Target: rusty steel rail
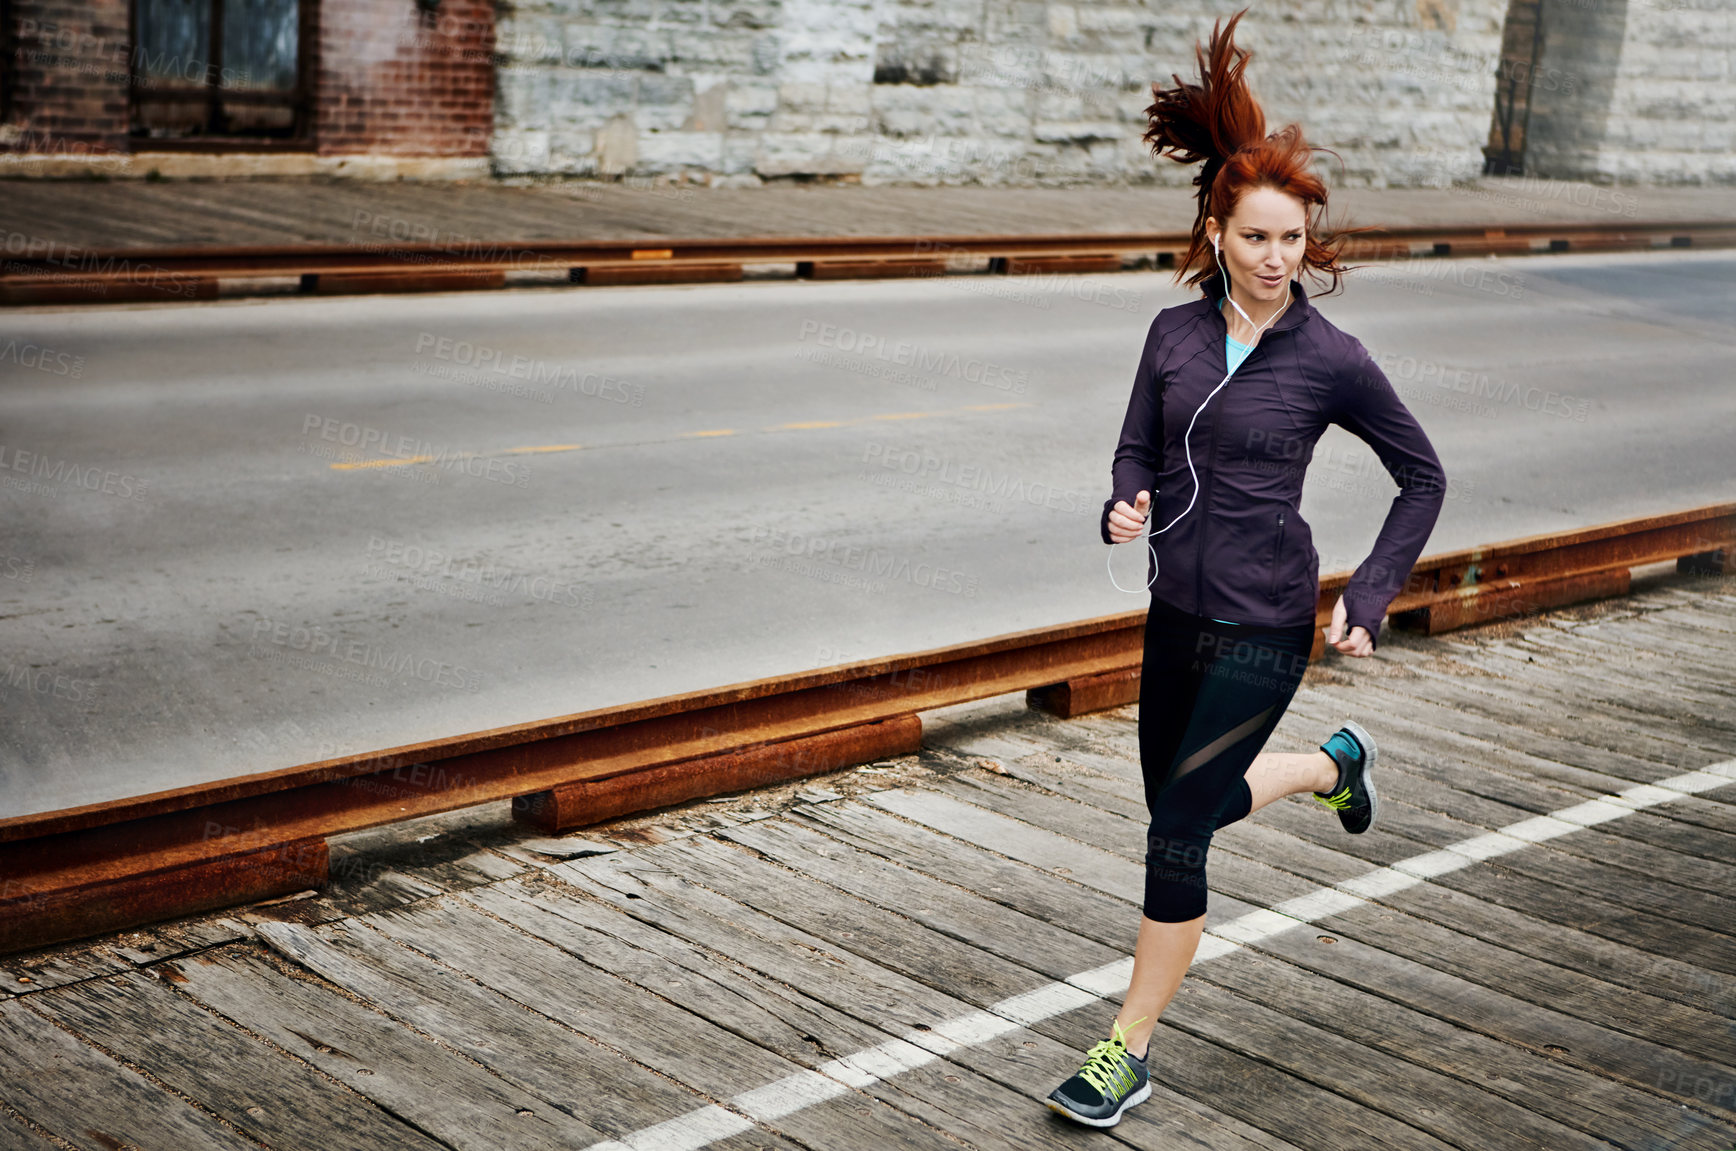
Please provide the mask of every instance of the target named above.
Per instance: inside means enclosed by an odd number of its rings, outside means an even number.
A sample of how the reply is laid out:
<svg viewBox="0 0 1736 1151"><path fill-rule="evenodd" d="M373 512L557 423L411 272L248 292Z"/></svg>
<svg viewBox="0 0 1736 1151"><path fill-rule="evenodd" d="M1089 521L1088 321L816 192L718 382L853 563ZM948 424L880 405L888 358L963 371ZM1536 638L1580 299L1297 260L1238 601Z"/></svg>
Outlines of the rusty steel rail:
<svg viewBox="0 0 1736 1151"><path fill-rule="evenodd" d="M1130 258L1148 257L1164 266L1184 254L1190 240L1186 232L804 238L776 237L567 242L537 241L451 244L395 243L333 245L153 247L98 250L49 245L14 255L0 272L0 303L117 302L122 300L215 298L220 280L300 276L304 291L334 293L502 288L509 273L563 274L572 283L608 284L722 281L740 279L747 264L794 263L800 277L821 279L937 275L970 261L997 273L1115 271ZM1736 246L1736 221L1602 222L1376 229L1348 236L1345 253L1350 259Z"/></svg>
<svg viewBox="0 0 1736 1151"><path fill-rule="evenodd" d="M1145 609L677 695L101 804L0 820L0 953L317 887L329 878L326 837L490 801L511 800L515 817L556 832L691 799L779 782L919 749L921 711L1024 689L1030 704L1066 717L1138 700ZM1736 573L1736 502L1424 556L1390 607L1394 626L1434 632L1627 591L1631 567L1675 559L1679 570ZM1316 623L1325 626L1351 572L1322 576Z"/></svg>
<svg viewBox="0 0 1736 1151"><path fill-rule="evenodd" d="M1423 557L1387 610L1395 627L1434 634L1496 619L1524 615L1580 601L1628 594L1632 568L1675 559L1680 571L1707 574L1736 574L1736 503L1726 503L1658 516L1640 517L1568 532L1544 533L1497 544Z"/></svg>

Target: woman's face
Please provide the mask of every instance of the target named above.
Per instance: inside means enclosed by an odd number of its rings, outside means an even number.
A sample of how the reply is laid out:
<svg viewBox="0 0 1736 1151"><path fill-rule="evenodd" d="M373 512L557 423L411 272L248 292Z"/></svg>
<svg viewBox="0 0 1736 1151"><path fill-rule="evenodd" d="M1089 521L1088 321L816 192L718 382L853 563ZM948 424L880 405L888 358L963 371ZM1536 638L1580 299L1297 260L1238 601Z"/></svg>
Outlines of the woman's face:
<svg viewBox="0 0 1736 1151"><path fill-rule="evenodd" d="M1302 262L1305 249L1306 209L1301 199L1271 187L1261 187L1245 193L1223 226L1213 217L1207 220L1208 239L1216 237L1221 245L1221 257L1233 283L1243 297L1274 304L1286 298L1289 283Z"/></svg>

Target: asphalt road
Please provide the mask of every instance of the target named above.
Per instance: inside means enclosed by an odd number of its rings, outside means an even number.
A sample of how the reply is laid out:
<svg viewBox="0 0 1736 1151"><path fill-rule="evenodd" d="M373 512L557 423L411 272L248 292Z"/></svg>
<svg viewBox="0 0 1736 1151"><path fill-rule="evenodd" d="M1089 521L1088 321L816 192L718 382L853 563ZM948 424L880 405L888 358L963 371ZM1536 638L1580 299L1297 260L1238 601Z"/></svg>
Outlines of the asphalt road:
<svg viewBox="0 0 1736 1151"><path fill-rule="evenodd" d="M1186 298L1163 273L1079 277L693 286L10 310L0 315L0 818L286 767L323 758L1145 606L1111 585L1096 525L1137 356L1154 312ZM1321 311L1369 347L1433 438L1453 485L1429 552L1736 498L1736 397L1729 366L1736 339L1736 256L1686 253L1419 262L1364 268ZM1367 554L1395 488L1361 442L1335 427L1317 449L1303 502L1325 573L1352 568ZM1144 546L1114 549L1116 579L1140 588Z"/></svg>

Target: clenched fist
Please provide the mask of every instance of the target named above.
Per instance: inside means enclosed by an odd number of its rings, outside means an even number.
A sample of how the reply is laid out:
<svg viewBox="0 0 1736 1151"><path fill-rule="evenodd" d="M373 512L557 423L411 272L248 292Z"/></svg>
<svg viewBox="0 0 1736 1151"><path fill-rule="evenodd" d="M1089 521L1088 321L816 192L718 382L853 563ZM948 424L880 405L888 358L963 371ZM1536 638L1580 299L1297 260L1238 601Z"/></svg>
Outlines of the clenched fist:
<svg viewBox="0 0 1736 1151"><path fill-rule="evenodd" d="M1124 500L1118 500L1108 515L1108 534L1115 543L1124 543L1138 537L1150 511L1150 492L1143 490L1137 493L1135 503L1132 507Z"/></svg>
<svg viewBox="0 0 1736 1151"><path fill-rule="evenodd" d="M1340 652L1355 657L1371 657L1375 650L1374 641L1366 629L1360 625L1350 628L1346 636L1347 610L1342 595L1335 605L1326 637L1326 642Z"/></svg>

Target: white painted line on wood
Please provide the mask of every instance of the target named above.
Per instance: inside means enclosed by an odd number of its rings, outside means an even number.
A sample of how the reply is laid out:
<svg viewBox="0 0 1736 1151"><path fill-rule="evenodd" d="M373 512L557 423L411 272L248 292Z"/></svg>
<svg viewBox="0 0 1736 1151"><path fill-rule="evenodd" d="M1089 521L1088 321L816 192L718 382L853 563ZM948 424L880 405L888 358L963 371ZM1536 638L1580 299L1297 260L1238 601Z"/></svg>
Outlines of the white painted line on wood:
<svg viewBox="0 0 1736 1151"><path fill-rule="evenodd" d="M972 1046L1124 992L1131 976L1133 959L1124 958L959 1016L929 1031L917 1031L732 1097L727 1108L710 1105L612 1141L592 1145L591 1151L693 1151L753 1127L753 1120L767 1123L936 1060L961 1047ZM1278 934L1344 912L1450 872L1657 805L1736 782L1736 758L1651 784L1639 785L1428 852L1242 916L1204 934L1193 962L1206 962Z"/></svg>
<svg viewBox="0 0 1736 1151"><path fill-rule="evenodd" d="M753 1128L753 1121L718 1106L707 1106L670 1120L639 1130L618 1141L610 1141L593 1145L592 1151L695 1151L712 1143Z"/></svg>

